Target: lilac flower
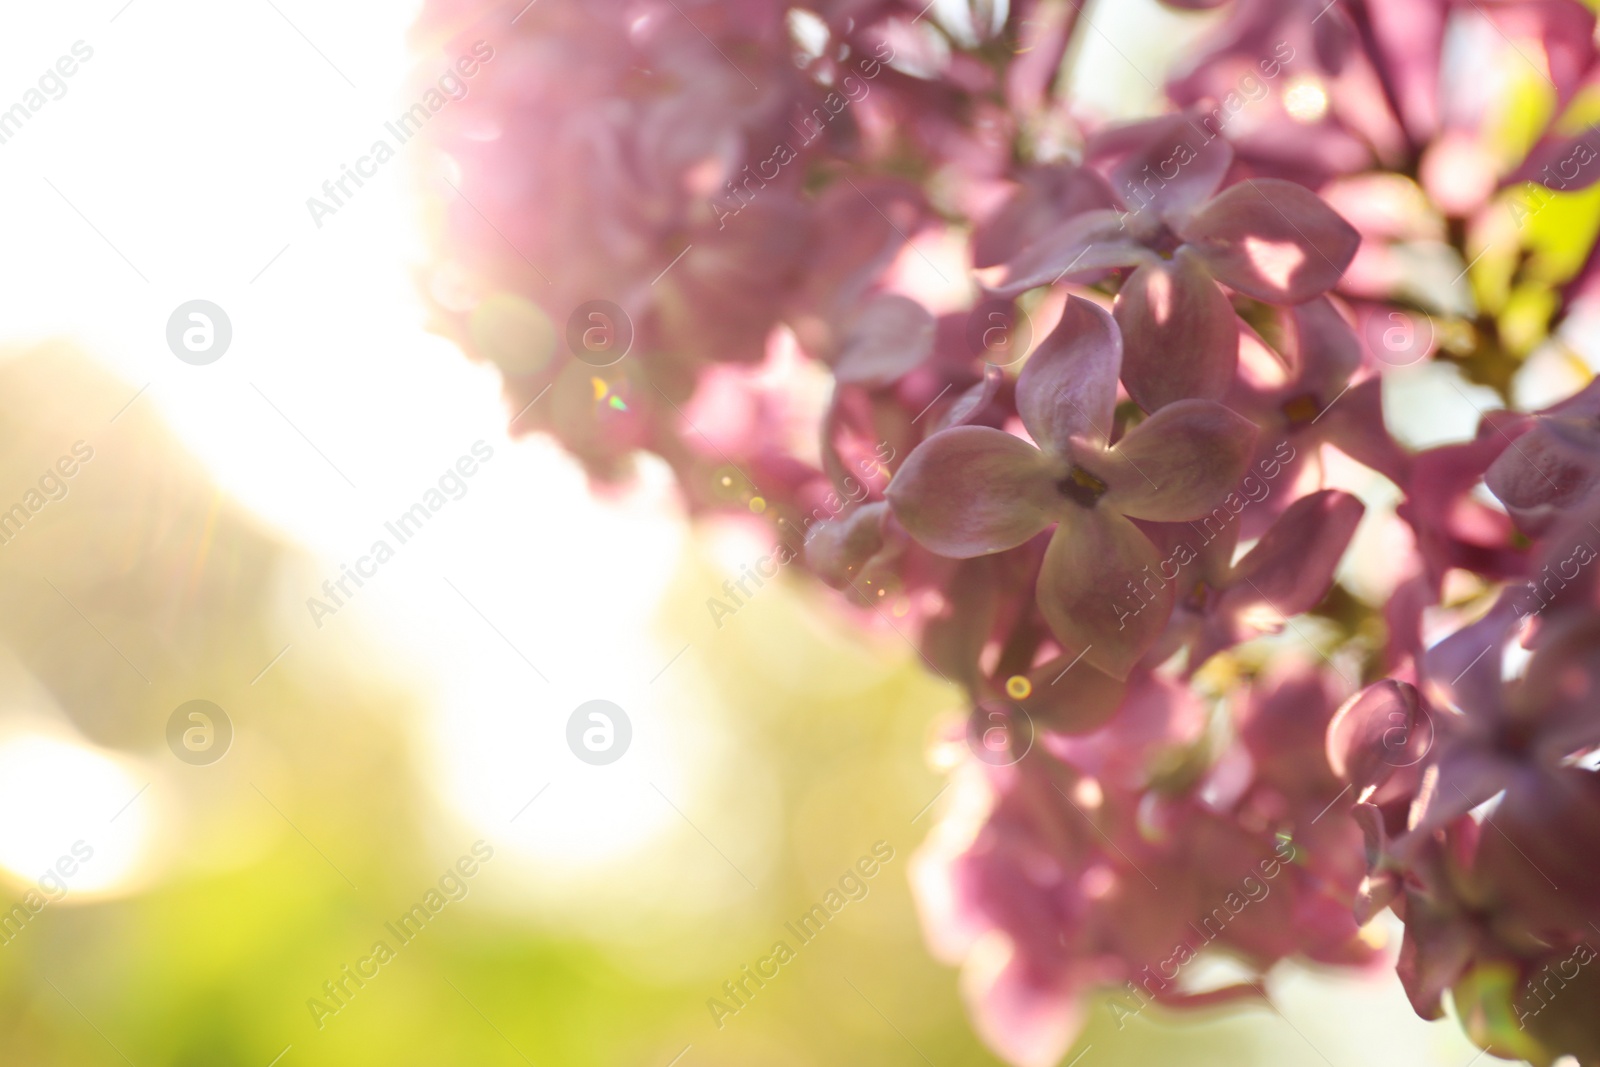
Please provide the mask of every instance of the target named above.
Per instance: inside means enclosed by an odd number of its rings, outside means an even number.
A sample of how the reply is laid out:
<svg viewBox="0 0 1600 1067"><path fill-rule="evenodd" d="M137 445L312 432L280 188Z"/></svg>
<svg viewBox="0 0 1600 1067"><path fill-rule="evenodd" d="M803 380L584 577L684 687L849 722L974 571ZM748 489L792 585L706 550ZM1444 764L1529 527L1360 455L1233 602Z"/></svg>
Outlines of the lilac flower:
<svg viewBox="0 0 1600 1067"><path fill-rule="evenodd" d="M1089 131L1062 75L1086 24L1072 3L960 4L932 13L904 0L823 0L800 8L770 0L611 0L529 8L510 29L489 0L429 0L424 35L454 52L492 20L494 57L425 129L440 156L441 257L426 280L438 326L501 369L519 430L548 430L601 481L625 480L638 451L668 464L689 507L765 515L784 552L843 595L845 624L897 630L961 696L959 790L978 799L939 823L916 873L929 944L963 969L963 990L984 1040L1014 1064L1055 1063L1082 1030L1090 996L1109 993L1114 1012L1256 997L1265 970L1288 956L1359 967L1376 957L1356 929L1389 906L1407 927L1397 970L1417 1012L1436 1018L1447 995L1479 1044L1546 1064L1564 1052L1600 1063L1584 992L1535 1010L1525 1003L1548 968L1565 965L1600 904L1599 851L1600 385L1533 414L1490 412L1473 439L1409 454L1389 427L1414 413L1383 398L1394 365L1433 356L1512 397L1542 365L1513 334L1551 333L1600 287L1596 250L1568 281L1538 234L1506 235L1549 199L1521 181L1574 190L1600 179L1600 141L1571 104L1600 73L1590 4L1551 0L1167 0L1178 9L1226 8L1168 83L1168 114ZM1359 466L1388 479L1400 501L1369 523L1391 552L1330 604L1340 664L1357 655L1378 683L1356 696L1330 663L1250 641L1325 600L1362 516ZM1536 145L1522 164L1508 155L1486 69L1502 61L1549 77L1552 108L1510 139ZM629 355L601 368L559 344L574 307L615 303L628 317ZM1215 943L1255 972L1251 981L1193 994L1169 975ZM1059 324L1014 376L1028 321L1066 300ZM961 244L989 291L971 308L953 271ZM1402 312L1431 332L1396 347L1384 330ZM996 309L1007 323L1003 361L983 330ZM1417 265L1430 256L1463 274L1447 287ZM1239 893L1251 871L1271 892Z"/></svg>
<svg viewBox="0 0 1600 1067"><path fill-rule="evenodd" d="M1284 620L1312 609L1328 594L1335 573L1365 508L1354 496L1335 490L1322 490L1298 499L1236 564L1232 560L1238 541L1238 524L1230 524L1208 540L1190 526L1164 526L1155 539L1171 548L1165 558L1177 567L1174 622L1152 658L1164 659L1168 647L1182 642L1189 646L1188 668L1192 673L1217 653L1264 633L1281 630Z"/></svg>
<svg viewBox="0 0 1600 1067"><path fill-rule="evenodd" d="M1005 295L1061 280L1096 280L1117 269L1133 268L1117 297L1116 316L1127 349L1122 375L1131 397L1149 412L1184 398L1220 399L1233 380L1241 327L1218 282L1253 299L1280 305L1302 304L1332 289L1360 243L1357 232L1307 189L1278 179L1249 180L1218 191L1233 157L1227 142L1211 138L1190 116L1179 114L1101 132L1087 146L1087 160L1104 175L1110 187L1103 195L1118 206L1084 209L1063 217L1009 260L996 292ZM1019 202L1011 211L1038 220L1039 210L1024 212Z"/></svg>
<svg viewBox="0 0 1600 1067"><path fill-rule="evenodd" d="M1028 361L1017 386L1020 418L1039 447L1001 430L978 426L958 426L933 435L910 455L887 490L898 521L923 545L939 554L963 559L1013 549L1055 525L1037 583L1038 604L1055 635L1092 665L1121 679L1156 638L1171 609L1171 591L1164 592L1155 609L1124 626L1115 609L1126 584L1140 581L1161 562L1154 546L1132 521L1181 522L1201 516L1241 477L1256 434L1253 425L1219 404L1199 399L1168 405L1114 443L1110 439L1122 345L1112 316L1088 301L1072 297L1057 328Z"/></svg>
<svg viewBox="0 0 1600 1067"><path fill-rule="evenodd" d="M1282 463L1275 481L1292 483L1306 463L1316 463L1321 446L1327 443L1400 485L1408 482L1410 458L1389 434L1384 419L1380 378L1369 376L1350 384L1361 360L1360 345L1335 303L1324 297L1281 311L1276 327L1280 337L1276 354L1256 336L1227 399L1230 406L1251 418L1262 430L1256 465ZM1258 536L1290 500L1288 494L1275 494L1244 515L1242 537Z"/></svg>
<svg viewBox="0 0 1600 1067"><path fill-rule="evenodd" d="M1569 613L1553 625L1519 680L1501 683L1503 655L1519 629L1513 598L1507 594L1485 618L1442 642L1424 656L1423 690L1402 681L1380 682L1346 703L1328 729L1328 752L1335 769L1357 788L1373 862L1362 910L1367 915L1405 895L1408 927L1400 974L1420 1015L1438 1018L1440 998L1480 956L1525 957L1534 943L1561 944L1589 936L1587 924L1600 906L1600 879L1590 858L1600 843L1600 773L1572 763L1571 756L1600 747L1600 718L1592 712L1600 687L1600 622L1591 614ZM1475 821L1471 814L1492 799L1497 803Z"/></svg>
<svg viewBox="0 0 1600 1067"><path fill-rule="evenodd" d="M1050 756L996 768L972 761L958 771L952 812L915 859L913 882L927 937L937 955L963 965L962 990L981 1034L1009 1063L1048 1065L1060 1062L1086 1023L1086 1001L1095 990L1118 1024L1147 1006L1196 1007L1261 997L1258 980L1195 992L1179 979L1184 967L1211 949L1262 971L1294 952L1345 965L1369 963L1375 953L1360 941L1349 903L1363 872L1360 832L1350 823L1316 821L1340 790L1322 754L1321 738L1338 692L1317 670L1299 665L1274 674L1243 714L1241 736L1216 762L1232 785L1197 779L1188 761L1204 742L1206 714L1191 691L1171 681L1149 676L1130 688L1122 714L1098 731L1079 737L1046 738Z"/></svg>

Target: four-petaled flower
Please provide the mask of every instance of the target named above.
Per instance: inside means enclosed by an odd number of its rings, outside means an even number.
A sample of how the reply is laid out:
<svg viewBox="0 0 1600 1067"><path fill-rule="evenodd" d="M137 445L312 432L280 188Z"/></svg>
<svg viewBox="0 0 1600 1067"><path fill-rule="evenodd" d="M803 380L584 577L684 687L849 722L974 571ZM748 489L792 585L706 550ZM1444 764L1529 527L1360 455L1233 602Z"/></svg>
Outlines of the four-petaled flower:
<svg viewBox="0 0 1600 1067"><path fill-rule="evenodd" d="M1226 141L1212 138L1192 116L1177 114L1106 131L1089 140L1087 162L1103 171L1109 183L1103 208L1077 211L1046 230L1009 261L996 293L1008 295L1061 280L1091 283L1117 269L1134 268L1118 294L1114 313L1128 349L1121 375L1131 398L1148 412L1187 398L1221 399L1233 381L1241 326L1230 302L1217 283L1269 305L1297 306L1325 294L1337 283L1359 247L1360 234L1309 189L1274 177L1246 180L1218 191L1234 157Z"/></svg>
<svg viewBox="0 0 1600 1067"><path fill-rule="evenodd" d="M1001 429L962 425L935 433L912 452L886 491L898 520L917 541L937 554L964 559L1016 548L1055 525L1037 582L1037 604L1061 644L1104 672L1123 678L1161 633L1173 605L1170 583L1156 592L1157 604L1133 618L1119 617L1117 606L1130 583L1142 583L1162 562L1153 542L1131 521L1182 522L1202 517L1245 473L1256 436L1255 425L1217 402L1193 399L1167 405L1115 441L1111 440L1121 355L1120 335L1111 315L1088 300L1070 298L1057 328L1030 358L1017 381L1017 406L1021 421L1039 447Z"/></svg>

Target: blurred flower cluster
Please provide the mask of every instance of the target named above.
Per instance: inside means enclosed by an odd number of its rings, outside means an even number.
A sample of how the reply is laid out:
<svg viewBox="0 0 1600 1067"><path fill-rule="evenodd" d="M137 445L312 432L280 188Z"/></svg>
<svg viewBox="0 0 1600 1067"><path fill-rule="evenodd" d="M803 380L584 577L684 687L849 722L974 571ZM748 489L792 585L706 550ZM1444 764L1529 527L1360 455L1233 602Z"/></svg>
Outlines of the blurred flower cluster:
<svg viewBox="0 0 1600 1067"><path fill-rule="evenodd" d="M1368 921L1388 907L1406 924L1399 971L1417 1013L1435 1019L1449 993L1471 1037L1497 1055L1600 1063L1590 936L1600 937L1600 783L1592 756L1600 741L1600 399L1574 338L1597 285L1600 89L1594 12L1578 0L1169 0L1207 28L1166 83L1166 110L1137 122L1112 123L1071 99L1072 62L1099 28L1065 0L815 0L543 0L514 15L479 0L431 0L418 33L446 54L487 38L497 57L467 98L427 127L437 152L438 253L423 279L440 329L503 372L516 430L550 432L602 483L622 481L639 451L670 464L693 510L754 515L809 572L844 595L857 625L910 638L931 670L965 692L967 715L939 747L958 788L915 868L929 944L958 963L977 1028L1012 1063L1053 1064L1073 1045L1096 993L1120 1020L1150 1002L1174 1007L1265 996L1264 973L1288 957L1361 968L1383 958ZM1482 420L1473 440L1416 448L1428 405L1395 406L1386 381L1428 377ZM1244 967L1237 983L1207 986L1186 963L1210 952ZM1551 366L1540 403L1518 410L1532 372Z"/></svg>

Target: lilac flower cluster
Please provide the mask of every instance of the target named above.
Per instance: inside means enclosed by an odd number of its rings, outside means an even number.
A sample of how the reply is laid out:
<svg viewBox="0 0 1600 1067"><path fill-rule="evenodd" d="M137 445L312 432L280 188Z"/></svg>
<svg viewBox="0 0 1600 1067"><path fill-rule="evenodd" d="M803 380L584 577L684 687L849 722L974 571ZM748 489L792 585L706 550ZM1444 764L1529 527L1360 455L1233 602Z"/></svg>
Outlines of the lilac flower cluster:
<svg viewBox="0 0 1600 1067"><path fill-rule="evenodd" d="M1600 734L1600 385L1530 415L1508 405L1526 358L1600 293L1600 256L1554 257L1525 222L1600 179L1600 134L1576 126L1600 70L1592 9L1574 0L1167 0L1173 9L1223 9L1166 86L1171 108L1141 122L1106 124L1068 98L1068 59L1087 25L1077 4L847 0L545 0L509 17L483 0L430 0L418 33L434 47L487 37L497 57L481 89L428 127L438 152L439 254L424 278L439 328L503 371L516 429L552 433L602 484L625 479L635 452L669 463L692 509L759 515L811 574L844 593L858 625L908 634L930 669L962 693L966 723L948 733L956 788L913 873L930 946L960 966L975 1025L999 1054L1020 1066L1057 1063L1080 1035L1095 994L1128 1011L1258 999L1279 960L1371 968L1386 958L1370 921L1388 907L1406 924L1398 969L1418 1014L1437 1018L1448 994L1472 1037L1496 1055L1600 1064L1595 968L1565 967L1599 923ZM1413 413L1385 409L1385 378L1423 363L1501 395L1473 440L1413 452L1389 432ZM1537 127L1506 135L1504 99L1481 88L1487 69L1542 94ZM609 307L626 342L609 362L560 349L561 330L587 338L595 306ZM1202 988L1184 965L1206 952L1231 955L1248 973L1232 986ZM1383 544L1376 558L1351 551L1359 527ZM1553 975L1580 991L1547 997Z"/></svg>

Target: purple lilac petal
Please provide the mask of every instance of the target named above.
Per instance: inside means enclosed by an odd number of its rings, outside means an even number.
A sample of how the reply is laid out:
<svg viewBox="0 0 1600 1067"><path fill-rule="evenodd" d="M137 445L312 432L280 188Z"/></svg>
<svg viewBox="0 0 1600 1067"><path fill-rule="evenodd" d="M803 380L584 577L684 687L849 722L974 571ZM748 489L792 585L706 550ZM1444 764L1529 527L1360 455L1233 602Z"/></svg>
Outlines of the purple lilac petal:
<svg viewBox="0 0 1600 1067"><path fill-rule="evenodd" d="M1157 640L1171 613L1174 593L1172 583L1153 578L1162 562L1153 544L1128 520L1104 507L1075 509L1066 516L1050 541L1038 581L1038 603L1052 631L1068 651L1083 653L1083 662L1117 679L1125 679L1146 650Z"/></svg>
<svg viewBox="0 0 1600 1067"><path fill-rule="evenodd" d="M1173 259L1149 262L1139 267L1121 288L1114 312L1123 336L1124 356L1122 375L1130 396L1146 411L1154 411L1167 404L1187 398L1222 399L1233 379L1239 352L1239 321L1232 306L1193 251L1181 247Z"/></svg>
<svg viewBox="0 0 1600 1067"><path fill-rule="evenodd" d="M1133 518L1162 522L1187 522L1204 516L1236 486L1247 470L1257 435L1256 425L1224 406L1210 400L1186 400L1167 405L1129 432L1110 452L1116 477L1102 504Z"/></svg>
<svg viewBox="0 0 1600 1067"><path fill-rule="evenodd" d="M1000 296L1013 296L1030 289L1059 282L1094 282L1116 268L1135 266L1154 255L1134 239L1118 211L1096 210L1082 213L1048 230L1006 264L1003 279L989 289Z"/></svg>
<svg viewBox="0 0 1600 1067"><path fill-rule="evenodd" d="M841 383L883 386L895 381L922 363L933 352L935 329L934 317L917 301L898 294L881 294L868 302L849 329L834 367L835 379Z"/></svg>
<svg viewBox="0 0 1600 1067"><path fill-rule="evenodd" d="M936 554L956 558L968 558L1007 550L1023 543L1045 530L1056 519L1063 502L1054 485L1064 473L1059 463L1017 437L989 427L964 426L938 432L912 451L890 484L886 494L896 517L916 541Z"/></svg>
<svg viewBox="0 0 1600 1067"><path fill-rule="evenodd" d="M1352 260L1361 240L1359 233L1310 190L1285 180L1265 178L1244 181L1227 189L1198 210L1182 230L1183 239L1193 245L1219 280L1247 295L1268 303L1287 305L1303 303L1332 289Z"/></svg>
<svg viewBox="0 0 1600 1067"><path fill-rule="evenodd" d="M1111 428L1117 394L1117 381L1122 361L1122 339L1111 314L1098 305L1078 297L1070 297L1058 325L1029 358L1017 380L1017 410L1030 435L1044 450L1062 453L1073 439L1103 447Z"/></svg>
<svg viewBox="0 0 1600 1067"><path fill-rule="evenodd" d="M1324 490L1304 497L1290 506L1238 564L1228 596L1239 591L1243 600L1266 600L1272 608L1290 617L1312 610L1326 595L1333 584L1334 574L1366 509L1360 500L1350 494L1335 490Z"/></svg>
<svg viewBox="0 0 1600 1067"><path fill-rule="evenodd" d="M1211 135L1193 116L1177 113L1110 129L1091 138L1085 149L1086 159L1105 170L1114 195L1135 215L1147 212L1170 223L1180 222L1216 193L1233 160L1233 151L1225 139Z"/></svg>
<svg viewBox="0 0 1600 1067"><path fill-rule="evenodd" d="M1405 682L1390 679L1376 683L1349 699L1338 709L1328 727L1326 755L1336 775L1350 782L1358 794L1387 780L1398 768L1412 764L1425 736L1432 737L1423 725L1429 715L1416 688Z"/></svg>

